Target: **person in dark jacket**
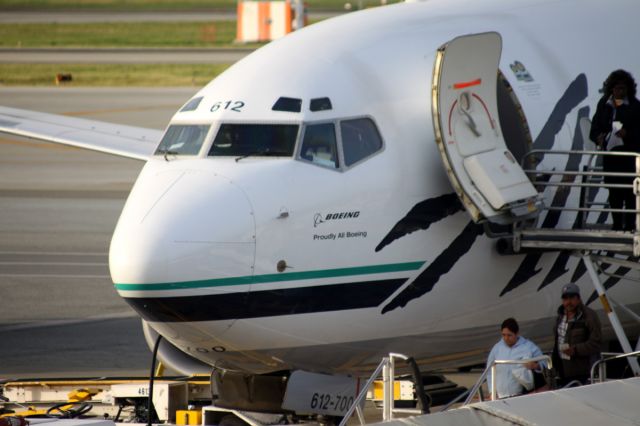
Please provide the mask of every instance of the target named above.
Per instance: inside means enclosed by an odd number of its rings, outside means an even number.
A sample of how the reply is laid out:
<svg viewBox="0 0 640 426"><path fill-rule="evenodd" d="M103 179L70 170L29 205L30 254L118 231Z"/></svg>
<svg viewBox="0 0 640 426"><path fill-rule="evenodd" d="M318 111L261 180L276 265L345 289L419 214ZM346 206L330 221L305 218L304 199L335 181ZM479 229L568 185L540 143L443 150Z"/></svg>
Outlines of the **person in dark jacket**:
<svg viewBox="0 0 640 426"><path fill-rule="evenodd" d="M596 313L582 303L579 287L572 282L563 286L562 291L562 304L558 309L558 316L554 327L555 341L552 358L554 367L558 369L559 379L558 385L563 386L575 380L585 384L589 381L591 365L600 358L601 340L601 324Z"/></svg>
<svg viewBox="0 0 640 426"><path fill-rule="evenodd" d="M590 139L596 143L600 149L610 151L628 151L640 153L640 102L636 97L636 84L631 74L623 70L616 70L611 73L604 83L602 97L599 101L591 124ZM610 208L636 210L635 197L631 188L609 188L609 198ZM635 172L635 161L633 157L610 156L604 156L603 167L605 172ZM613 230L633 230L635 226L635 215L618 212L612 212ZM605 184L629 184L633 183L633 178L627 177L605 176Z"/></svg>

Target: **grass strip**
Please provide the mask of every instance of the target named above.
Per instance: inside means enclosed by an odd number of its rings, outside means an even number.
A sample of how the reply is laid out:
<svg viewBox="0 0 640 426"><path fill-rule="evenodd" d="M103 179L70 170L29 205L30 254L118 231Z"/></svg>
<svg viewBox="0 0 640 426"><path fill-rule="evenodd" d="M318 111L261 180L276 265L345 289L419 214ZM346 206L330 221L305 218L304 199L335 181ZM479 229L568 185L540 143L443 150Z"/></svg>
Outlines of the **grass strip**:
<svg viewBox="0 0 640 426"><path fill-rule="evenodd" d="M226 64L101 64L97 65L89 64L0 64L0 85L7 86L56 86L56 74L70 74L73 80L60 84L73 87L82 86L156 86L160 87L177 86L203 86L230 66Z"/></svg>
<svg viewBox="0 0 640 426"><path fill-rule="evenodd" d="M236 21L221 21L219 22L141 22L107 23L89 23L5 24L0 25L0 47L10 48L21 47L25 48L46 47L217 47L234 46L234 41L236 34Z"/></svg>
<svg viewBox="0 0 640 426"><path fill-rule="evenodd" d="M237 0L182 0L178 1L172 0L0 0L0 10L51 10L55 9L66 10L86 10L135 11L149 11L178 10L182 11L197 10L207 10L224 9L235 10L237 6ZM305 0L309 8L318 9L331 9L340 10L348 0ZM365 1L365 5L380 4L379 2Z"/></svg>

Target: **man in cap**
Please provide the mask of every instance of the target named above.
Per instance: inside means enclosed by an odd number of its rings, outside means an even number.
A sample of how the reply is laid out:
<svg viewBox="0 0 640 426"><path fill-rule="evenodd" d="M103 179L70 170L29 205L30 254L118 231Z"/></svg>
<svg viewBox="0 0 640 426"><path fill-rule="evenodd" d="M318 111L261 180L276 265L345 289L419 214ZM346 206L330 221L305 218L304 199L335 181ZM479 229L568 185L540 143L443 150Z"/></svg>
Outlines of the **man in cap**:
<svg viewBox="0 0 640 426"><path fill-rule="evenodd" d="M563 386L575 380L586 384L590 376L590 369L594 362L600 357L601 339L601 324L596 313L582 303L579 287L574 282L562 286L562 304L558 309L558 315L555 326L555 343L553 353L553 362L558 371L560 379L559 385Z"/></svg>

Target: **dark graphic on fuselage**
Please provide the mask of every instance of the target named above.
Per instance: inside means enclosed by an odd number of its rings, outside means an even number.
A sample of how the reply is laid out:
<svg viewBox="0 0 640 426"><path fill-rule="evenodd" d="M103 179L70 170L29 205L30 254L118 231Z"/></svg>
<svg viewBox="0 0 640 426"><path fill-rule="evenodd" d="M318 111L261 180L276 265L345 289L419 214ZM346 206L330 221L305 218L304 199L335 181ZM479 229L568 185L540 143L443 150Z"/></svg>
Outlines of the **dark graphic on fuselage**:
<svg viewBox="0 0 640 426"><path fill-rule="evenodd" d="M382 314L399 307L404 307L409 301L418 298L431 291L442 276L450 271L459 259L470 250L477 237L483 233L483 226L470 222L456 238L414 281L409 283L398 295L383 307ZM456 194L446 194L422 202L413 207L405 217L397 223L378 245L375 250L379 251L394 241L415 231L428 229L432 223L464 210ZM549 118L534 142L534 149L552 149L555 144L556 138L560 133L569 114L588 97L587 79L585 74L580 74L571 82L554 107ZM542 270L538 265L543 253L533 253L525 255L519 267L499 295L502 296L528 282ZM570 272L567 266L571 255L570 251L560 251L553 265L538 287L538 291ZM589 107L583 107L578 112L572 144L572 150L582 150L583 136L578 129L581 117L589 117ZM554 208L566 206L570 191L566 188L556 190L551 204ZM561 212L550 210L541 226L545 228L554 228L559 222ZM604 284L607 289L616 284L630 269L623 267L618 267L615 272ZM565 167L566 171L579 171L581 159L580 155L569 155ZM582 262L577 262L570 281L575 282L587 272ZM582 215L578 214L572 227L579 228L582 223ZM606 223L608 213L602 213L598 216L597 223ZM572 183L577 176L565 176L562 180L566 183ZM593 201L598 191L590 191L588 200ZM587 302L591 303L598 295L594 292ZM538 164L545 158L541 155L537 158Z"/></svg>
<svg viewBox="0 0 640 426"><path fill-rule="evenodd" d="M418 298L432 290L442 276L449 272L462 256L470 250L476 240L484 231L484 227L471 221L444 251L423 271L418 276L415 280L406 287L381 310L383 314L399 307L404 307L411 300Z"/></svg>
<svg viewBox="0 0 640 426"><path fill-rule="evenodd" d="M425 230L429 228L431 224L451 215L463 210L463 206L455 193L451 193L428 199L417 204L395 225L376 247L374 251L378 252L394 241L407 235L419 230Z"/></svg>
<svg viewBox="0 0 640 426"><path fill-rule="evenodd" d="M569 113L587 98L588 92L587 80L585 74L580 74L568 87L556 104L549 118L534 142L534 149L552 149L556 138L561 131ZM526 255L518 269L502 291L501 296L517 288L528 281L543 269L537 267L543 253L531 253ZM557 207L565 206L570 192L568 187L557 189L550 206ZM555 228L559 221L561 212L550 210L543 221L542 228ZM580 155L571 155L567 157L566 171L579 171ZM582 139L577 136L578 132L574 132L574 136L572 149L582 149ZM564 176L563 181L569 182L574 180L576 176ZM555 279L559 278L558 272L562 265L557 265L554 271ZM588 109L582 109L581 114L588 114ZM537 158L538 162L542 162L543 157Z"/></svg>
<svg viewBox="0 0 640 426"><path fill-rule="evenodd" d="M553 282L568 272L567 265L571 256L571 251L564 250L560 252L550 270L538 288L540 290ZM567 170L578 171L581 160L579 156L570 156L568 163ZM577 150L582 149L582 136L579 132L575 132L572 144L572 149ZM576 128L579 128L580 120L584 117L589 117L589 107L583 107L578 112L577 117ZM583 217L583 212L579 212L576 217L572 225L572 229L578 229L582 227ZM577 176L563 179L564 182L571 182L576 180ZM593 190L588 193L592 197L596 194ZM606 215L602 219L606 220Z"/></svg>

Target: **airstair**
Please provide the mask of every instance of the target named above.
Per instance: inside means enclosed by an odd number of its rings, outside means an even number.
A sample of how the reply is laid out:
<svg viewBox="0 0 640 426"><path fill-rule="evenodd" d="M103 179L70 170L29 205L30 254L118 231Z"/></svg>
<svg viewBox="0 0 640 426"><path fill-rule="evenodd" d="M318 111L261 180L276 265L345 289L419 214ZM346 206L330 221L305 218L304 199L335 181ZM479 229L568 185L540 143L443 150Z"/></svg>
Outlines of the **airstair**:
<svg viewBox="0 0 640 426"><path fill-rule="evenodd" d="M584 147L593 149L564 151L536 149L521 155L518 162L510 150L499 125L496 74L503 44L499 34L490 32L456 37L438 50L434 66L432 92L432 111L436 144L450 182L465 209L473 221L484 225L485 234L499 240L499 252L517 254L534 252L561 251L582 259L624 351L631 352L631 347L600 280L611 265L637 270L640 256L640 153L599 151L588 140L590 124L585 116L579 121ZM636 209L613 209L608 203L609 194L614 188L634 192ZM617 214L635 217L635 224L624 224L629 230L613 230L608 217ZM619 157L616 161L635 166L635 170L604 171L601 165L612 157ZM640 374L640 368L635 358L628 360L636 374ZM526 117L522 117L523 130L527 132Z"/></svg>
<svg viewBox="0 0 640 426"><path fill-rule="evenodd" d="M523 169L540 194L551 187L554 197L550 205L542 205L539 217L513 223L510 236L513 253L544 251L566 251L572 255L581 258L596 291L624 352L629 353L633 350L613 307L614 304L640 323L640 317L621 303L611 300L608 296L601 277L623 278L610 270L640 270L640 231L640 154L622 152L533 150L523 157ZM624 188L634 192L636 203L635 210L612 209L607 202L608 191L612 188ZM635 172L604 172L601 167L604 156L624 156L635 163ZM634 216L635 228L627 231L613 230L605 222L612 213L623 213ZM577 171L552 169L545 170L537 166L547 157L566 157L559 161L550 161L551 164L583 164L582 170ZM623 177L634 184L606 183L605 176ZM640 375L640 369L637 358L628 358L629 364L636 375ZM559 220L561 215L574 215L574 221ZM571 228L563 228L560 223L571 223ZM640 341L634 350L640 349Z"/></svg>
<svg viewBox="0 0 640 426"><path fill-rule="evenodd" d="M640 256L640 153L600 151L587 139L591 125L587 117L580 118L579 127L585 149L568 151L535 149L516 158L512 153L503 133L501 122L497 96L500 78L499 66L502 49L502 39L499 33L487 32L456 37L438 48L434 65L431 92L435 141L447 176L462 205L473 221L484 225L485 235L499 239L498 250L502 253L561 251L582 259L624 351L631 352L631 346L612 307L600 278L611 265L637 270ZM613 209L608 203L609 194L614 188L634 192L636 209ZM614 230L607 224L609 215L635 216L635 224L624 224L629 230ZM601 165L612 157L626 166L624 171L604 171ZM520 114L520 130L527 136L517 145L532 144L526 116ZM628 358L635 374L640 376L640 367L635 358ZM511 107L519 109L516 102Z"/></svg>
<svg viewBox="0 0 640 426"><path fill-rule="evenodd" d="M499 89L510 91L497 84L501 81L499 67L502 50L502 39L499 33L487 32L456 37L439 48L434 62L431 92L431 104L435 141L447 176L463 207L474 222L484 226L485 234L498 240L499 252L506 254L561 252L581 259L624 352L631 353L632 349L612 304L626 311L640 323L640 317L608 297L602 279L613 270L640 270L640 153L599 151L588 140L590 124L586 117L579 120L584 149L567 151L535 149L516 158L509 146L532 146L527 117L519 110L520 123L501 123L497 94ZM608 203L609 194L613 188L634 191L635 209L613 209ZM635 226L625 231L612 229L609 218L613 214L629 214L635 217ZM635 170L604 171L602 165L606 157L622 157L620 161L635 165ZM502 125L515 125L525 137L507 144ZM629 357L628 361L635 375L640 375L640 369L636 357ZM391 419L394 411L387 406L385 419ZM477 424L467 420L441 424ZM560 424L564 421L546 421L538 424ZM516 99L509 107L521 109Z"/></svg>
<svg viewBox="0 0 640 426"><path fill-rule="evenodd" d="M546 219L541 225L533 221L516 223L513 230L513 247L516 252L526 249L549 250L572 250L596 252L606 251L636 257L640 255L640 191L640 154L619 152L534 150L526 154L522 164L538 164L546 157L566 157L553 163L565 163L581 161L586 163L581 171L555 170L547 170L523 167L524 172L529 176L533 185L541 194L548 188L554 188L555 198L553 204L542 206L547 218L557 218L563 214L575 214L575 219L571 228L545 227L545 223L554 225L559 221ZM636 200L636 210L614 209L608 206L607 197L608 191L613 188L633 190ZM635 162L636 172L603 172L601 164L605 156L625 157ZM635 230L623 231L611 229L605 222L611 213L631 214L635 216ZM634 184L621 184L605 183L604 176L625 177ZM574 191L579 193L578 197L572 194Z"/></svg>
<svg viewBox="0 0 640 426"><path fill-rule="evenodd" d="M421 409L400 409L394 406L393 398L395 361L409 359L406 355L391 353L383 359L338 426L346 426L355 412L361 426L366 425L362 408L367 389L378 375L382 374L384 387L382 422L374 424L389 426L444 426L468 424L483 426L580 424L584 426L609 424L624 425L637 425L637 408L640 403L640 377L621 380L607 380L604 367L608 361L640 356L640 351L604 357L592 367L591 385L558 389L502 399L497 398L495 380L490 386L490 400L485 400L482 393L482 387L490 371L493 381L496 376L496 366L507 364L523 364L541 361L543 368L552 368L551 356L543 355L529 359L511 360L496 360L485 369L474 386L435 412L430 412L428 405L421 401ZM416 388L416 394L421 391Z"/></svg>

